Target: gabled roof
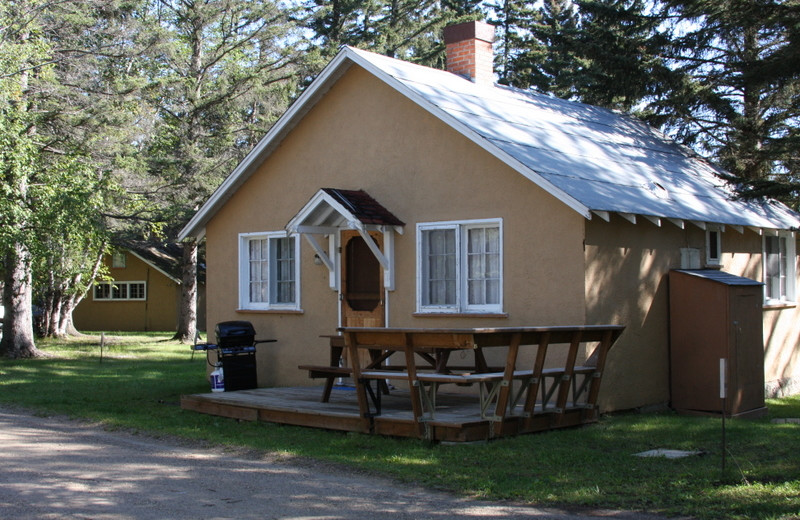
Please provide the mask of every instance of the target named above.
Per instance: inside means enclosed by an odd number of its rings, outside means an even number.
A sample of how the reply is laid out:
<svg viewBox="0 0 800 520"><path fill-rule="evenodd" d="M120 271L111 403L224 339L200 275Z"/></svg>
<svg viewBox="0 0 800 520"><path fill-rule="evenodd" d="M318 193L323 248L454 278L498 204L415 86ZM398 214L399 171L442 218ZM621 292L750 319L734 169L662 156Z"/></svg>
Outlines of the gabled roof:
<svg viewBox="0 0 800 520"><path fill-rule="evenodd" d="M347 190L328 188L323 188L323 191L330 196L344 207L357 219L364 224L381 225L402 226L405 224L363 190Z"/></svg>
<svg viewBox="0 0 800 520"><path fill-rule="evenodd" d="M225 181L181 232L181 238L191 235L202 236L205 224L334 83L354 64L360 66L587 218L597 215L607 219L610 212L618 213L633 221L638 214L658 223L663 218L678 222L689 221L765 229L792 229L800 227L800 217L778 202L747 202L735 199L733 191L718 177L715 168L683 147L672 142L643 122L609 110L503 86L481 86L445 71L428 68L346 46Z"/></svg>
<svg viewBox="0 0 800 520"><path fill-rule="evenodd" d="M126 250L177 284L181 285L182 267L182 247L175 243L163 243L150 241L123 239L118 239L113 242L116 248ZM198 262L198 281L204 284L205 274L205 268L203 262Z"/></svg>
<svg viewBox="0 0 800 520"><path fill-rule="evenodd" d="M311 199L290 221L286 226L288 232L317 232L330 233L334 229L342 227L348 227L352 229L380 226L403 227L405 224L363 190L348 190L328 188L322 188Z"/></svg>

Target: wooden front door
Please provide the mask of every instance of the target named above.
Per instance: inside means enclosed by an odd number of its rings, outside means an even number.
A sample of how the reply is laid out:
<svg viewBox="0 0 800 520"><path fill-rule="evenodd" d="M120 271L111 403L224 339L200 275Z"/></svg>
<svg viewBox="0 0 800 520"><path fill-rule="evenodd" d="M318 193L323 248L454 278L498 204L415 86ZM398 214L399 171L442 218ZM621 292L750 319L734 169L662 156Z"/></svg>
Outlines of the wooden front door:
<svg viewBox="0 0 800 520"><path fill-rule="evenodd" d="M341 289L342 295L342 325L348 327L384 327L385 306L383 284L383 270L379 262L361 235L356 231L341 231L342 257ZM382 239L379 233L369 234L377 245L382 249Z"/></svg>

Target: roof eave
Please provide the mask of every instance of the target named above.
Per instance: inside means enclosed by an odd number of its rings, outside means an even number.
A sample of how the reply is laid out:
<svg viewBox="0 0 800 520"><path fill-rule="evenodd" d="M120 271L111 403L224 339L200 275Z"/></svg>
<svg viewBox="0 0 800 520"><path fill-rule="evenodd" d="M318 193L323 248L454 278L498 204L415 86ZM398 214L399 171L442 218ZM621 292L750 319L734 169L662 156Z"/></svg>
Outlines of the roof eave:
<svg viewBox="0 0 800 520"><path fill-rule="evenodd" d="M325 67L321 73L270 129L259 142L226 178L183 228L178 235L179 242L190 237L202 238L205 234L205 227L207 223L235 192L250 176L270 153L281 143L283 139L312 107L316 104L333 84L349 67L347 54L343 50Z"/></svg>

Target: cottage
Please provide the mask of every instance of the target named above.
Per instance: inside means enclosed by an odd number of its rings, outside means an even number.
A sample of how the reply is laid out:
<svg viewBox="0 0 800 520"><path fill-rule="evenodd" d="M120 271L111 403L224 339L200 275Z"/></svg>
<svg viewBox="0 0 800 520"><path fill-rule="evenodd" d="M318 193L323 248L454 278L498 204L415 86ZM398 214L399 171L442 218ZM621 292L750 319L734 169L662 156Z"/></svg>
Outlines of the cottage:
<svg viewBox="0 0 800 520"><path fill-rule="evenodd" d="M206 238L209 322L251 320L259 335L280 340L257 353L259 386L296 386L314 384L298 365L328 358L328 343L321 336L334 334L339 326L442 328L620 324L627 327L608 356L599 404L604 411L670 403L669 273L676 269L713 269L765 283L760 301L767 391L773 395L797 390L800 379L800 334L796 301L798 216L779 203L737 201L714 167L634 118L607 110L494 84L491 70L493 27L474 21L445 30L449 71L435 70L352 48L344 48L188 223L181 235Z"/></svg>
<svg viewBox="0 0 800 520"><path fill-rule="evenodd" d="M104 256L103 261L111 279L97 282L73 312L73 320L77 329L85 331L173 331L177 328L181 297L181 248L176 244L163 244L144 242L125 241L117 243L113 252ZM198 295L198 329L202 331L205 327L205 309L204 272L201 268Z"/></svg>

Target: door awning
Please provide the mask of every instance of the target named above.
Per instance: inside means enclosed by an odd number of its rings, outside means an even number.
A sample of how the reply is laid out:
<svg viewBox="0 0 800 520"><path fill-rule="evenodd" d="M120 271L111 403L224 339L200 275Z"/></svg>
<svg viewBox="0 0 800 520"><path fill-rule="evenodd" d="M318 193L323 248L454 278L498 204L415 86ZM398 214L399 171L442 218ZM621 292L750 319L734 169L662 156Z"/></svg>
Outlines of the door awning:
<svg viewBox="0 0 800 520"><path fill-rule="evenodd" d="M405 224L363 190L347 190L328 188L322 188L311 199L289 222L285 227L290 234L299 234L305 237L323 263L330 271L331 287L338 289L338 272L336 262L336 256L330 253L338 250L339 231L346 229L355 230L359 232L384 269L384 287L389 290L394 290L394 233L402 234ZM384 248L383 252L369 235L372 230L382 233ZM321 246L315 235L327 236L329 241L328 252Z"/></svg>

